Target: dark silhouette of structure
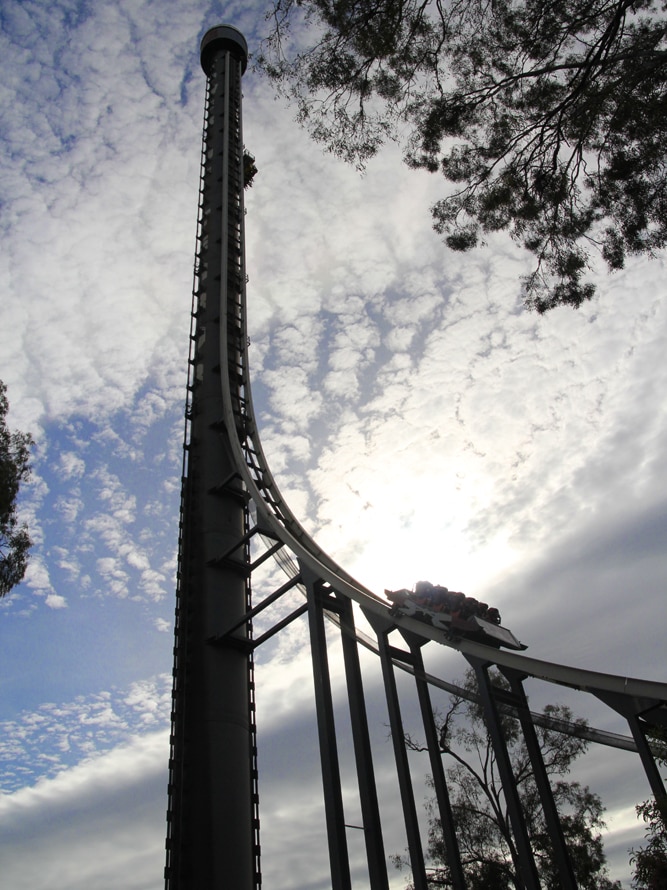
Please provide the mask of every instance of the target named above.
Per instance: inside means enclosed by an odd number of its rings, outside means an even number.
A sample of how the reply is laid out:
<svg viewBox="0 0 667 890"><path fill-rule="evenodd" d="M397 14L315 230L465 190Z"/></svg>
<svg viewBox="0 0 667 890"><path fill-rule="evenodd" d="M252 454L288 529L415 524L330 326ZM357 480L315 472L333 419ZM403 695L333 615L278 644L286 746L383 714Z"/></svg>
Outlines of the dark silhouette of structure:
<svg viewBox="0 0 667 890"><path fill-rule="evenodd" d="M242 553L234 553L247 531L247 495L236 473L233 458L226 447L220 377L240 365L239 351L245 335L242 302L245 285L243 242L243 146L241 124L241 78L248 62L245 38L234 28L223 26L208 31L201 44L201 62L208 79L201 179L187 414L188 428L182 491L170 775L167 886L172 888L255 887L258 864L254 711L252 700L252 651L242 645L215 645L210 642L249 610L250 603L249 575ZM239 630L239 644L248 639L250 627ZM237 384L234 397L243 397Z"/></svg>
<svg viewBox="0 0 667 890"><path fill-rule="evenodd" d="M308 620L332 889L350 890L352 883L324 618L337 627L343 658L369 886L375 890L388 890L388 876L358 647L372 650L379 658L396 765L396 776L416 890L427 890L427 879L396 678L396 669L413 674L454 888L465 886L430 696L432 687L460 693L450 682L425 673L422 650L431 640L457 649L475 669L480 699L491 733L521 867L520 879L528 890L540 886L498 715L498 703L516 714L528 750L564 890L577 887L522 683L528 677L588 691L627 718L632 738L588 728L586 735L598 743L638 751L654 794L666 793L645 733L653 726L667 726L667 684L592 672L546 662L459 635L411 614L404 614L354 580L311 540L280 495L262 450L252 404L247 355L241 81L247 62L247 42L235 28L221 25L205 33L200 49L207 83L186 412L180 526L166 868L166 890L255 890L261 885L253 651L303 615ZM252 581L273 556L287 573L288 581L270 589L260 583L260 602L252 602ZM286 604L295 590L304 594L298 605L254 638L252 623L270 607ZM511 683L509 694L490 683L488 669L495 664ZM359 632L354 624L361 610L374 632L375 640ZM561 732L579 732L575 726L560 725Z"/></svg>

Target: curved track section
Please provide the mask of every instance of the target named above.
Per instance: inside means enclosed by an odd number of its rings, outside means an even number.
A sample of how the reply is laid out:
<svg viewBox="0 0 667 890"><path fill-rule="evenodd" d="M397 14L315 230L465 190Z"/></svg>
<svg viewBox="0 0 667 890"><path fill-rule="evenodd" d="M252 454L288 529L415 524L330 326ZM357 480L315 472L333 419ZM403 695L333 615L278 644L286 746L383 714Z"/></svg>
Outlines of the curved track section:
<svg viewBox="0 0 667 890"><path fill-rule="evenodd" d="M487 646L467 639L453 639L431 625L410 617L390 615L388 604L349 575L313 541L287 506L271 473L261 445L251 398L244 288L241 297L242 340L235 351L237 364L229 362L227 336L220 336L221 366L231 369L227 379L222 375L223 417L234 462L257 511L257 531L277 542L268 552L291 551L299 565L297 580L306 587L308 604L294 614L309 612L329 849L333 885L345 890L351 887L344 813L322 616L333 617L340 624L344 649L346 635L356 637L348 646L366 645L378 654L381 665L415 890L428 890L428 880L394 670L397 666L414 674L453 887L462 889L466 883L428 687L448 688L449 684L426 674L421 649L429 639L459 650L475 672L479 698L493 743L518 854L519 869L525 888L539 888L537 869L503 735L501 714L508 709L520 723L540 797L563 889L576 890L577 883L536 734L540 716L530 713L523 682L528 677L588 692L625 717L632 739L592 729L588 737L592 741L638 752L653 794L659 799L666 791L648 738L652 727L667 727L667 684L581 669ZM389 888L358 659L347 655L348 695L352 712L358 699L355 746L371 885L381 890ZM355 629L350 602L356 602L376 634L378 645ZM487 669L495 664L509 683L509 693L503 693L492 683ZM387 637L398 629L409 650L398 650ZM568 734L578 734L572 724L549 727ZM283 568L290 557L283 552Z"/></svg>
<svg viewBox="0 0 667 890"><path fill-rule="evenodd" d="M354 579L321 549L302 527L284 500L272 475L262 448L252 404L247 338L245 305L241 314L244 321L242 340L239 346L243 366L234 368L235 376L221 376L225 426L237 432L230 439L236 465L257 508L259 520L269 533L292 551L300 563L342 595L358 603L365 611L425 640L432 640L459 650L462 654L545 681L589 692L600 697L617 696L627 700L629 709L638 715L652 710L655 723L667 726L667 683L598 672L540 660L523 654L503 651L466 639L448 640L441 631L423 622L407 617L388 617L389 608L386 602ZM227 352L227 337L220 331L221 366L230 368Z"/></svg>

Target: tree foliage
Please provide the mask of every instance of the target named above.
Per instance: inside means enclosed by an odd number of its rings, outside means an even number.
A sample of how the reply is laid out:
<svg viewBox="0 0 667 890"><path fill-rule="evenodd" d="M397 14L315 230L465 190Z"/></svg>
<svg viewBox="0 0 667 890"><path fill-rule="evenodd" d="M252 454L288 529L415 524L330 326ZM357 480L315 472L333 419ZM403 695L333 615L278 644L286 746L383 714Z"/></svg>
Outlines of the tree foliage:
<svg viewBox="0 0 667 890"><path fill-rule="evenodd" d="M635 890L663 890L667 885L667 797L660 799L650 799L637 806L637 814L646 824L646 844L638 850L631 850L631 862L634 866L633 881L632 885ZM658 755L658 760L663 766L667 766L667 759L664 755L664 744L667 734L662 727L653 731L650 736L662 744L662 756Z"/></svg>
<svg viewBox="0 0 667 890"><path fill-rule="evenodd" d="M0 597L5 595L22 580L26 568L31 540L26 526L19 524L16 509L16 503L21 482L26 480L30 473L29 459L32 440L30 434L9 431L6 424L8 405L5 384L0 380Z"/></svg>
<svg viewBox="0 0 667 890"><path fill-rule="evenodd" d="M404 138L408 165L440 173L452 184L447 194L432 207L435 226L452 250L467 250L483 242L485 234L505 230L536 257L534 270L524 281L526 303L541 312L560 304L578 306L593 295L595 288L585 277L593 253L599 252L610 270L621 269L628 255L653 255L667 239L667 197L665 167L667 124L667 22L661 0L416 0L273 0L271 32L257 63L298 106L299 120L334 153L362 167L388 138Z"/></svg>
<svg viewBox="0 0 667 890"><path fill-rule="evenodd" d="M635 890L663 890L667 885L667 801L648 800L637 806L637 814L646 822L646 844L638 850L631 850L631 862L634 866L633 880L632 885Z"/></svg>
<svg viewBox="0 0 667 890"><path fill-rule="evenodd" d="M472 890L514 890L521 887L518 853L511 830L509 817L491 741L480 705L461 697L453 696L448 711L438 718L442 751L451 764L446 770L455 826L467 885ZM604 809L599 796L578 782L565 779L573 763L588 747L589 741L574 735L565 735L548 726L551 721L573 724L583 729L587 724L581 719L574 720L570 709L562 705L550 705L544 710L545 726L535 726L579 887L584 890L620 890L620 885L608 879L605 866L606 859L601 836ZM524 816L542 887L546 890L557 890L561 885L528 755L522 740L518 721L505 712L501 719ZM433 888L451 886L445 843L436 802L428 803L429 814L428 857L430 862L429 883ZM476 687L474 674L469 671L462 686L473 694ZM507 689L507 683L495 674L493 683ZM408 736L408 746L415 750L424 750ZM398 856L395 863L401 868L406 863Z"/></svg>

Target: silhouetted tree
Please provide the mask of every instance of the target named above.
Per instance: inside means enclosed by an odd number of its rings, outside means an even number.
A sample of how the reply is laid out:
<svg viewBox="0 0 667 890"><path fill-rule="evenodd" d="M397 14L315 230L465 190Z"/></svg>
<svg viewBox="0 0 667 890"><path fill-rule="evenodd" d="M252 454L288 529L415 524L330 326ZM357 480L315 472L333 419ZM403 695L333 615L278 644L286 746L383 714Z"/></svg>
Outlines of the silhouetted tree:
<svg viewBox="0 0 667 890"><path fill-rule="evenodd" d="M437 717L443 753L454 762L447 770L448 785L463 868L469 890L520 890L523 886L519 874L519 855L515 845L492 744L480 705L463 697L451 696L451 705L445 715ZM576 736L564 734L546 726L536 725L536 730L580 890L620 890L620 884L607 879L606 860L600 830L604 828L604 808L598 795L578 782L564 780L573 763L588 747L589 741ZM546 890L557 890L561 885L527 751L523 745L518 721L504 710L501 720L520 797L524 816L542 887ZM436 802L428 803L429 825L427 856L430 863L429 883L433 888L451 886L445 843ZM548 705L543 712L546 721L564 721L584 729L585 720L574 720L570 709L562 705ZM461 686L474 694L476 685L474 673L469 671ZM495 672L493 683L506 689L508 684ZM407 735L408 746L414 750L425 750ZM408 865L401 857L394 857L398 868Z"/></svg>
<svg viewBox="0 0 667 890"><path fill-rule="evenodd" d="M404 140L408 165L440 173L455 186L432 207L435 226L453 250L467 250L483 242L484 233L505 230L536 257L535 269L524 281L526 303L541 312L560 304L578 306L594 294L594 285L584 280L592 250L600 252L610 270L621 269L628 255L652 254L665 245L667 236L667 190L665 155L667 144L667 20L660 0L458 0L272 0L271 32L257 63L298 107L298 118L330 151L362 167L390 137Z"/></svg>
<svg viewBox="0 0 667 890"><path fill-rule="evenodd" d="M16 510L16 502L21 482L28 478L30 471L29 461L32 439L30 435L16 431L12 433L7 429L6 418L8 407L5 384L0 380L0 597L5 595L22 580L26 568L31 540L25 525L19 525Z"/></svg>
<svg viewBox="0 0 667 890"><path fill-rule="evenodd" d="M637 806L637 813L646 823L646 845L638 850L632 849L630 862L634 867L632 887L636 890L664 890L667 886L667 798L658 799L650 799ZM664 730L657 730L650 734L656 739L664 744L667 734ZM657 761L667 767L667 757L658 755Z"/></svg>
<svg viewBox="0 0 667 890"><path fill-rule="evenodd" d="M664 890L667 886L667 807L663 801L661 807L656 800L647 800L637 807L637 814L646 822L646 843L644 847L631 851L631 862L634 867L632 886L637 890Z"/></svg>

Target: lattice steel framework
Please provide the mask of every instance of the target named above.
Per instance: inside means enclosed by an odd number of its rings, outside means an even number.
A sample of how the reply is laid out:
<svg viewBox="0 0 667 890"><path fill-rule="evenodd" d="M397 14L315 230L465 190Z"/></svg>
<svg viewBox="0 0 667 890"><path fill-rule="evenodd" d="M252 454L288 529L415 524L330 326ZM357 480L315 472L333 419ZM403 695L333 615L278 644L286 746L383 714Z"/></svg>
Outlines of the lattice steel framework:
<svg viewBox="0 0 667 890"><path fill-rule="evenodd" d="M453 884L459 890L466 887L431 703L433 687L460 694L462 690L424 670L423 647L433 640L459 650L474 670L501 777L520 865L520 881L530 890L540 885L498 713L512 713L519 722L539 793L563 889L577 887L534 727L545 719L530 712L522 683L528 677L587 691L626 717L632 738L588 728L584 734L593 741L638 752L654 795L666 794L646 733L652 726L667 726L667 684L578 670L461 639L445 638L442 631L413 618L391 615L387 602L359 584L314 543L282 500L263 453L253 411L248 368L245 287L241 80L248 59L244 36L230 26L218 26L205 34L200 54L207 81L186 414L179 548L166 869L166 890L256 890L261 884L253 651L298 618L308 617L332 889L352 890L335 716L324 617L339 627L369 882L372 890L388 890L389 882L359 654L360 646L375 652L380 662L415 890L426 890L428 884L395 671L413 674ZM251 580L271 556L287 571L289 579L252 603ZM252 621L298 589L306 599L253 639ZM509 693L490 683L489 668L495 665L507 677ZM375 634L374 640L354 627L360 610ZM550 728L580 735L576 726L552 720Z"/></svg>

